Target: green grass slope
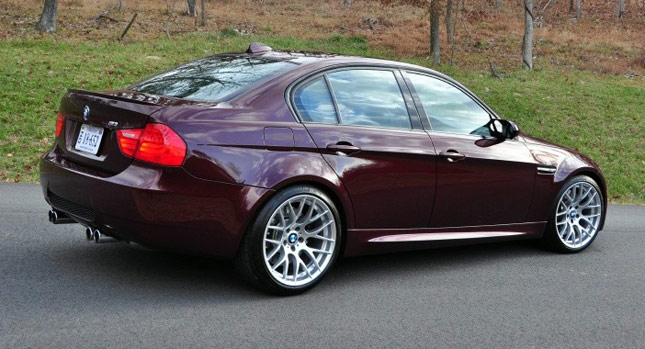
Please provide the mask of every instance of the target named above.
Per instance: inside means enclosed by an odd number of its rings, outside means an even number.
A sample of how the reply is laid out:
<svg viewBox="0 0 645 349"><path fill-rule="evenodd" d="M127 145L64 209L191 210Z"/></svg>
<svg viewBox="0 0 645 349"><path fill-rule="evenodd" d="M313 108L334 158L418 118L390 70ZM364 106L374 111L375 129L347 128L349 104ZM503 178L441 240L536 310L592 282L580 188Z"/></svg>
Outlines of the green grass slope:
<svg viewBox="0 0 645 349"><path fill-rule="evenodd" d="M322 40L304 40L287 37L240 37L228 31L212 34L194 33L175 38L171 41L165 38L151 41L120 44L110 41L88 42L78 41L59 42L46 38L13 39L0 42L0 181L38 181L38 156L51 147L56 113L60 98L67 88L80 88L94 90L121 88L144 77L181 63L216 53L244 50L250 41L262 41L277 49L324 51L398 59L421 65L430 66L428 59L393 57L391 52L381 47L371 47L364 38L335 36ZM447 66L432 67L452 76L473 90L503 117L516 121L524 132L582 151L599 163L608 180L611 201L623 203L645 203L645 79L592 74L587 72L563 71L548 67L527 71L518 67L516 71L502 72L503 78L495 79L486 71L468 71L462 68Z"/></svg>

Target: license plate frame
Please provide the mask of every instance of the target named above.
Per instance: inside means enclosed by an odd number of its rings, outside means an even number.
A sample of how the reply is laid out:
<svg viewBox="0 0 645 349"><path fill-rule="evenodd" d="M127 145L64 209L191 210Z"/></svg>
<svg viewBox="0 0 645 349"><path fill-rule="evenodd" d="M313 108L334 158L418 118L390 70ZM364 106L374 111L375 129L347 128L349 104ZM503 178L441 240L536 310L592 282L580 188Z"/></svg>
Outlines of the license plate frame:
<svg viewBox="0 0 645 349"><path fill-rule="evenodd" d="M74 148L79 151L90 154L95 155L97 154L101 143L104 132L103 128L94 126L87 124L82 124L77 138L76 143Z"/></svg>

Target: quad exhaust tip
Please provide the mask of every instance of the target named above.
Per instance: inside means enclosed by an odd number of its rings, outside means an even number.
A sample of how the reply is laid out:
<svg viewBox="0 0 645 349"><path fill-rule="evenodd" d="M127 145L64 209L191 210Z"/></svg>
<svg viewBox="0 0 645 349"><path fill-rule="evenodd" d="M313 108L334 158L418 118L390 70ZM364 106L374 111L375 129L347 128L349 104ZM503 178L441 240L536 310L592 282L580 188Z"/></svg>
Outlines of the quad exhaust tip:
<svg viewBox="0 0 645 349"><path fill-rule="evenodd" d="M88 241L94 240L95 243L99 243L103 235L99 229L93 229L89 227L87 228L86 229L86 237Z"/></svg>
<svg viewBox="0 0 645 349"><path fill-rule="evenodd" d="M72 219L64 213L53 208L48 211L48 218L51 223L56 224L67 224L78 223Z"/></svg>
<svg viewBox="0 0 645 349"><path fill-rule="evenodd" d="M48 219L50 223L57 224L66 224L77 223L73 219L63 212L55 209L56 208L51 208L48 212ZM85 233L86 233L86 237L89 242L93 240L96 244L100 242L102 237L103 237L103 233L97 228L87 227Z"/></svg>

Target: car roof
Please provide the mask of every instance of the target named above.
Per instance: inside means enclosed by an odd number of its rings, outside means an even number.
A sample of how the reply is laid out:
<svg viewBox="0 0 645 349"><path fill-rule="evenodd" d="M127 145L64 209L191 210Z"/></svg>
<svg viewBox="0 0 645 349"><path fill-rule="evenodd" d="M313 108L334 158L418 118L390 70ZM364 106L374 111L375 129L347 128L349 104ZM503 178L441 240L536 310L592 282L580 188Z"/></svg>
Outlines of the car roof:
<svg viewBox="0 0 645 349"><path fill-rule="evenodd" d="M265 91L279 86L288 90L293 84L319 72L331 69L350 67L377 67L393 69L402 69L421 72L433 75L452 82L465 89L459 82L444 74L425 67L403 62L369 57L348 55L309 51L275 51L262 43L251 43L247 52L230 52L217 54L203 58L197 61L219 60L223 57L232 58L243 57L280 61L287 61L293 64L291 68L250 85L229 96L228 103L246 95L251 91ZM169 104L174 100L181 100L181 104L191 103L190 99L179 98L168 96L159 96L164 98L164 104ZM192 103L220 103L224 101L202 101L196 100ZM124 90L132 92L131 88L139 83L135 83Z"/></svg>
<svg viewBox="0 0 645 349"><path fill-rule="evenodd" d="M401 69L407 69L421 71L442 77L449 80L454 80L445 74L422 66L396 61L362 56L348 55L311 51L275 51L262 43L252 42L246 52L237 52L217 54L211 57L229 57L234 56L241 57L245 56L252 57L260 57L265 59L280 60L287 60L301 67L312 65L316 65L318 68L327 66L342 65L355 65L380 66Z"/></svg>

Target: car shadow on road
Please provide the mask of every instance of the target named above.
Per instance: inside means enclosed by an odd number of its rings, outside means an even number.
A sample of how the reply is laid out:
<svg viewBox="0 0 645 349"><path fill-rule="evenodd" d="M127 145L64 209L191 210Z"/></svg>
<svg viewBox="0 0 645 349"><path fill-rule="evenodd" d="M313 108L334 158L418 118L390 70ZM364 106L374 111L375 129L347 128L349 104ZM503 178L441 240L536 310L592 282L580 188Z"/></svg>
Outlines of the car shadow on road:
<svg viewBox="0 0 645 349"><path fill-rule="evenodd" d="M231 262L201 257L190 256L167 252L133 248L127 244L115 242L102 244L79 244L74 248L56 251L57 274L64 274L75 282L83 278L96 287L110 289L114 292L123 292L129 295L135 295L139 292L149 297L204 297L210 301L238 299L243 300L262 299L270 296L255 290L237 277ZM457 271L487 263L497 263L501 260L506 263L525 258L535 258L551 254L538 248L534 242L520 241L434 249L400 253L346 258L339 261L319 287L311 292L333 292L335 288L362 285L377 282L381 284L384 280L401 278L402 274L414 278L416 273L431 276L433 272ZM81 259L84 263L81 269L77 265Z"/></svg>

